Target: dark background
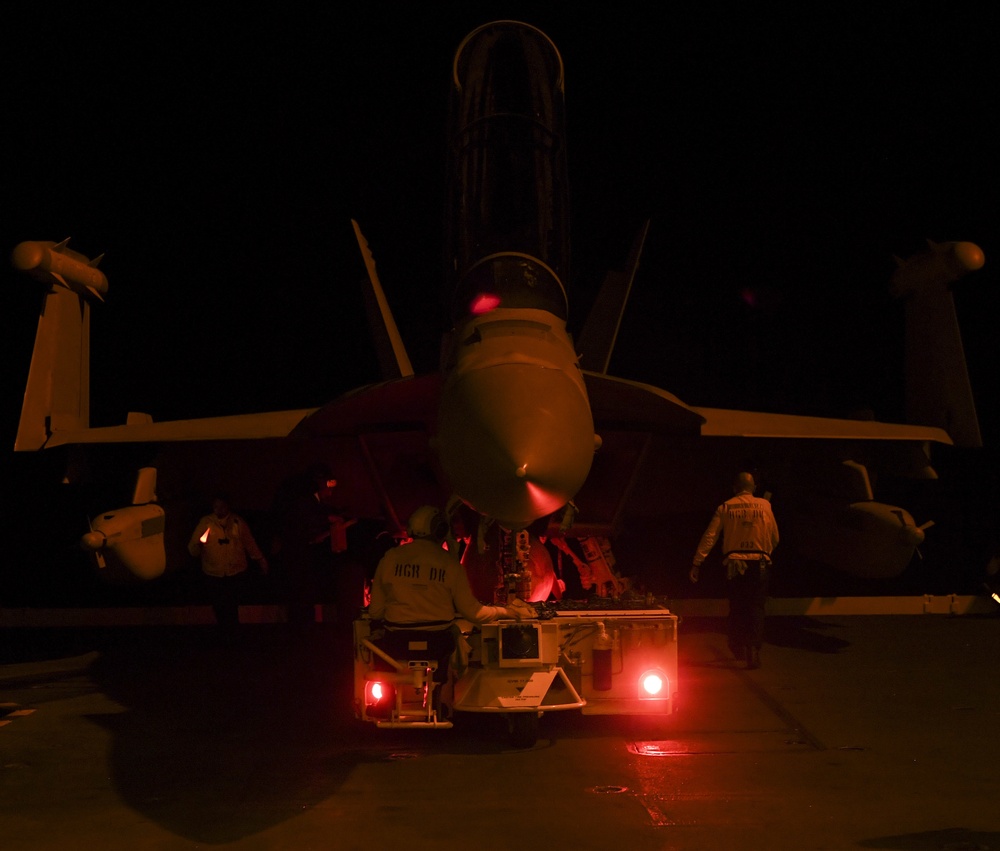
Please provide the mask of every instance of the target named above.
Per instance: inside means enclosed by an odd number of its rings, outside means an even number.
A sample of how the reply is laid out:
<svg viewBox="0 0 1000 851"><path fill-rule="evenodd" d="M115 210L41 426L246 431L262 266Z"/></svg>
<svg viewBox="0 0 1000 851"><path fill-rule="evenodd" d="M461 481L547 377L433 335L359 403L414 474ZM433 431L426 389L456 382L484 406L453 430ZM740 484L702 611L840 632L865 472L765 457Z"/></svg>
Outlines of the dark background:
<svg viewBox="0 0 1000 851"><path fill-rule="evenodd" d="M116 424L132 409L165 419L316 406L379 375L364 321L360 285L364 272L349 220L360 221L417 370L433 370L444 321L440 298L446 108L453 52L468 30L495 18L516 18L539 26L555 41L565 62L572 210L571 328L578 330L606 269L620 264L644 219L652 226L611 371L663 387L690 404L831 415L869 409L882 421L902 419L902 313L885 291L894 255L908 256L932 240L971 240L984 248L987 265L955 290L989 469L1000 437L995 326L1000 260L1000 175L996 121L1000 75L996 13L955 5L891 3L784 8L623 4L371 3L318 9L294 4L225 10L88 4L5 11L1 83L6 107L0 233L6 251L24 239L62 240L91 257L104 251L109 299L93 311L92 424ZM7 266L2 268L4 363L0 439L11 447L30 356L39 292ZM24 491L24 460L6 457L8 503ZM15 548L24 544L13 526L5 535Z"/></svg>

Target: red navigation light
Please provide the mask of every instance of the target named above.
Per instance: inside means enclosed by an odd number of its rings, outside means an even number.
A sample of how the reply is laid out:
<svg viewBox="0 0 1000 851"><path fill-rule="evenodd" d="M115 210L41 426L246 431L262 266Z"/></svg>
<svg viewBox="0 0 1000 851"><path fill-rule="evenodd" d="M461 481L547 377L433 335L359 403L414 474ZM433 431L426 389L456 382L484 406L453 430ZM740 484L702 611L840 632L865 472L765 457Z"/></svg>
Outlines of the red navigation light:
<svg viewBox="0 0 1000 851"><path fill-rule="evenodd" d="M659 669L651 669L642 673L638 682L640 699L662 699L669 696L669 680L665 673Z"/></svg>

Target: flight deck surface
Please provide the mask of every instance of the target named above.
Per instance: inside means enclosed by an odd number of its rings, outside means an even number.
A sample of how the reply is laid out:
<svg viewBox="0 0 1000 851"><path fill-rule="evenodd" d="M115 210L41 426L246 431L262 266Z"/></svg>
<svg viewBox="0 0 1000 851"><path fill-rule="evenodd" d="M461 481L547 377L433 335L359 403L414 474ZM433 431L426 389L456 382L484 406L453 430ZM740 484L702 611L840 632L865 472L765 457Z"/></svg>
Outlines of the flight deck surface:
<svg viewBox="0 0 1000 851"><path fill-rule="evenodd" d="M458 716L455 729L443 731L376 730L351 717L351 634L330 624L298 632L280 624L244 626L236 641L223 641L211 627L129 627L64 630L4 630L0 660L0 833L5 851L44 847L109 849L458 847L471 841L478 848L769 849L1000 849L1000 619L996 615L770 617L761 670L746 670L728 655L722 619L686 617L679 627L679 703L673 716L657 719L550 713L542 718L538 743L528 750L511 749L494 716Z"/></svg>

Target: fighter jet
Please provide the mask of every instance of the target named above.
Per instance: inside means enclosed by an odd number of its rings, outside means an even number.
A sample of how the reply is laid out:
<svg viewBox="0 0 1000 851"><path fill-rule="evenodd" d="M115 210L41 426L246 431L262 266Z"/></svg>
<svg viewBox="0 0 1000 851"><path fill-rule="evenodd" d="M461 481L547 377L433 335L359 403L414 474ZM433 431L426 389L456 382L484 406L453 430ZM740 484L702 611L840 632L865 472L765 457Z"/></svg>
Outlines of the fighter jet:
<svg viewBox="0 0 1000 851"><path fill-rule="evenodd" d="M544 33L525 22L499 21L480 26L460 42L452 66L449 144L448 285L451 329L443 339L439 371L415 375L376 270L375 258L357 223L352 223L368 273L368 295L385 381L356 389L319 408L157 423L136 412L121 426L90 428L88 412L89 308L108 293L107 282L87 259L53 243L23 243L13 250L15 266L48 274L15 450L70 448L69 480L99 463L88 458L128 444L144 457L131 504L94 514L80 540L102 566L153 579L187 558L184 546L193 505L221 481L250 508L266 511L285 479L319 460L336 472L338 514L381 519L391 531L401 531L411 510L424 503L447 504L456 520L462 512L508 536L558 534L647 543L622 548L644 554L646 577L674 562L685 562L720 495L718 470L727 477L750 464L807 533L800 541L819 560L864 576L892 576L904 570L925 533L905 509L875 502L868 469L886 461L912 475L932 476L926 446L953 442L939 422L891 424L691 407L666 390L608 374L610 359L641 256L644 227L623 269L610 274L578 341L567 332L569 242L564 120L564 68L558 49ZM966 242L932 247L932 261L916 258L893 279L900 293L940 289L983 263L980 251ZM816 501L816 480L825 482L822 505Z"/></svg>

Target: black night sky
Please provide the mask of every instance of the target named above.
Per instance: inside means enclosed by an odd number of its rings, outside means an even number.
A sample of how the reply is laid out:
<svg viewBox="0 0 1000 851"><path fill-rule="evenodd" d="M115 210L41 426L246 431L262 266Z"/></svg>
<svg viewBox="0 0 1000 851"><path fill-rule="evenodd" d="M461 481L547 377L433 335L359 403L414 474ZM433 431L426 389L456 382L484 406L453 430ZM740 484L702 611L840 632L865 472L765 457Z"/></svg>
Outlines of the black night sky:
<svg viewBox="0 0 1000 851"><path fill-rule="evenodd" d="M885 292L894 254L907 256L932 240L971 240L983 247L987 265L955 293L986 441L1000 439L994 323L1000 264L1000 171L996 125L1000 67L995 14L942 4L812 5L779 10L765 6L623 4L373 3L317 8L289 4L246 7L236 13L169 5L8 11L4 49L5 125L3 242L64 239L90 257L104 251L110 296L93 314L93 424L120 423L129 409L163 419L314 406L379 375L364 323L359 283L364 273L349 222L356 217L371 244L385 288L418 369L435 368L439 333L445 125L451 57L464 34L482 22L513 17L542 27L560 48L565 64L572 209L571 326L579 328L606 269L622 262L641 223L650 218L650 234L612 371L667 388L689 403L828 415L869 408L883 421L901 418L901 312ZM33 337L38 292L6 267L4 438L11 446Z"/></svg>

